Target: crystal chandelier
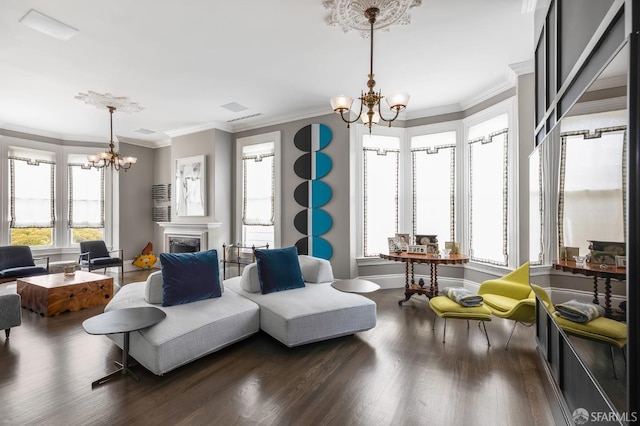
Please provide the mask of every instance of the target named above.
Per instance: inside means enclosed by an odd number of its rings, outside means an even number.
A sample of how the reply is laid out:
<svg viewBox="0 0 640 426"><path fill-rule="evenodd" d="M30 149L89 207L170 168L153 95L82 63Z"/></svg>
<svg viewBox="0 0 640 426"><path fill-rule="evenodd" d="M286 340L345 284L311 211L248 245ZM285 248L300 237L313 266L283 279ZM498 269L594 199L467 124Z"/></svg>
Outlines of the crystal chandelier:
<svg viewBox="0 0 640 426"><path fill-rule="evenodd" d="M91 167L98 169L105 168L110 168L117 171L122 170L127 171L131 166L137 162L137 158L130 156L123 156L116 151L113 133L113 113L117 110L130 113L143 110L137 103L129 101L128 97L115 97L110 94L101 94L90 91L86 94L80 93L76 98L101 109L105 108L109 111L110 117L110 134L109 149L96 155L91 155L87 157Z"/></svg>
<svg viewBox="0 0 640 426"><path fill-rule="evenodd" d="M369 79L367 83L368 91L362 91L359 98L360 102L360 110L355 119L351 120L349 118L353 101L350 97L342 95L337 96L331 99L331 105L334 111L340 115L343 121L347 123L347 127L361 118L363 122L369 129L370 134L372 126L377 125L380 120L388 122L390 127L392 122L398 118L399 113L405 109L409 100L409 94L404 92L393 93L385 98L393 116L387 119L382 115L381 106L381 101L383 97L380 91L375 92L374 89L376 83L374 79L373 66L374 26L376 19L380 13L380 9L376 7L370 7L365 10L364 15L370 25L370 68ZM366 105L367 110L363 111Z"/></svg>

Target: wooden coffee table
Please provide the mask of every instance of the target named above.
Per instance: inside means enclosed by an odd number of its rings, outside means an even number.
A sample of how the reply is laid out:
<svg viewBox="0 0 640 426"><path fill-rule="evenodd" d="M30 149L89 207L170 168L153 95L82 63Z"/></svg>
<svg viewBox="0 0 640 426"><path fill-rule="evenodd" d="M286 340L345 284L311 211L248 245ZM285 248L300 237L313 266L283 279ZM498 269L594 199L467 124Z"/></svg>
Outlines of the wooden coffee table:
<svg viewBox="0 0 640 426"><path fill-rule="evenodd" d="M69 311L76 311L89 307L108 304L113 295L113 277L82 271L76 271L74 276L66 276L62 273L19 278L17 282L17 293L21 295L23 307L38 313L42 316L52 316Z"/></svg>

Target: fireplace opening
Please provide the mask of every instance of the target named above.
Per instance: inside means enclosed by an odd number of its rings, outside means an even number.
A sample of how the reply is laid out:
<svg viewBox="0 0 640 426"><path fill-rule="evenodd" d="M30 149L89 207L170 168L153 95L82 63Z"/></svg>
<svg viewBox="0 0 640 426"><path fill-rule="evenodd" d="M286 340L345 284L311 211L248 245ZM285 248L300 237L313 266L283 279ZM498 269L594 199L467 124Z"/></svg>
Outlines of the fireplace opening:
<svg viewBox="0 0 640 426"><path fill-rule="evenodd" d="M182 237L169 237L169 253L187 253L196 252L200 251L200 238Z"/></svg>

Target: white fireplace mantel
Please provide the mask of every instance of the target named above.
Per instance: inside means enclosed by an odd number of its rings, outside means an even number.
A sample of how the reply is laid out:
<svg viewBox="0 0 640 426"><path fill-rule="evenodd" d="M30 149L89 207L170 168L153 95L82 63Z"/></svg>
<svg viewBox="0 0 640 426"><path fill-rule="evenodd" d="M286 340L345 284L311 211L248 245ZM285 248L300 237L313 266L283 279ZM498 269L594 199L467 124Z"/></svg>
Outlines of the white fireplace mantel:
<svg viewBox="0 0 640 426"><path fill-rule="evenodd" d="M192 236L200 238L200 250L206 250L212 245L210 242L210 232L207 232L221 227L222 223L218 222L206 223L191 223L169 222L158 222L158 225L164 229L164 252L169 252L169 236Z"/></svg>

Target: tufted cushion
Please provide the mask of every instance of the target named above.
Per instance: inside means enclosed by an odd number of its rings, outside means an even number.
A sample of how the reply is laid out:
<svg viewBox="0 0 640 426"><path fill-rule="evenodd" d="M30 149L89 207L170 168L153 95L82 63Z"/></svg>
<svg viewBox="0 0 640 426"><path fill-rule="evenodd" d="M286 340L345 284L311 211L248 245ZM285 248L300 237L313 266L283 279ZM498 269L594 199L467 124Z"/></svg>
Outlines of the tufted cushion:
<svg viewBox="0 0 640 426"><path fill-rule="evenodd" d="M162 268L163 294L162 306L171 306L221 296L221 288L219 276L217 251L211 250L192 253L160 253Z"/></svg>
<svg viewBox="0 0 640 426"><path fill-rule="evenodd" d="M259 280L262 294L266 294L281 291L304 287L305 286L298 258L297 247L288 247L279 249L256 249L255 254Z"/></svg>

